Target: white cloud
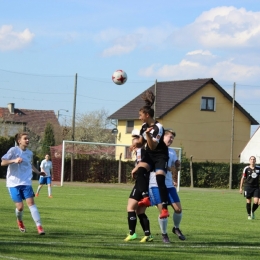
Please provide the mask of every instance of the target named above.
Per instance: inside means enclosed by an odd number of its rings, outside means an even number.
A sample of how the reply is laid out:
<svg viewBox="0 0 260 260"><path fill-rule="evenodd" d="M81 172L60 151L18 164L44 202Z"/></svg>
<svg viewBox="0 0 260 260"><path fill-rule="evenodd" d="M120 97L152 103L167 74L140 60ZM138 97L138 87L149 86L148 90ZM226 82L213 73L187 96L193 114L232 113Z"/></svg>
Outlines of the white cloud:
<svg viewBox="0 0 260 260"><path fill-rule="evenodd" d="M193 23L186 26L173 33L171 37L171 41L177 44L184 45L194 45L196 44L205 48L235 48L256 46L257 42L260 43L260 12L247 11L246 9L242 8L228 7L224 6L222 7L212 8L211 10L203 12Z"/></svg>
<svg viewBox="0 0 260 260"><path fill-rule="evenodd" d="M101 55L104 57L108 57L118 55L118 56L124 54L128 53L135 49L136 45L136 44L132 43L134 44L127 44L129 45L123 44L117 44L111 47L104 50Z"/></svg>
<svg viewBox="0 0 260 260"><path fill-rule="evenodd" d="M224 6L211 9L202 13L193 23L183 27L173 32L169 38L170 42L174 46L180 46L182 50L193 48L193 51L186 51L186 53L180 61L166 64L153 64L142 69L138 72L141 76L165 79L170 80L181 79L204 78L214 78L218 81L235 82L258 82L258 78L260 73L259 57L260 45L260 12L252 12L242 8L228 7Z"/></svg>
<svg viewBox="0 0 260 260"><path fill-rule="evenodd" d="M104 57L129 53L139 48L146 50L156 47L157 49L166 47L166 43L170 44L170 49L179 46L182 48L197 48L198 50L193 53L187 53L187 55L194 55L200 54L206 56L211 54L211 49L225 50L229 49L233 51L240 48L253 48L260 49L260 12L256 12L248 11L244 8L238 8L231 6L223 6L214 8L204 12L194 20L194 22L178 29L169 24L163 24L151 28L143 27L137 28L129 32L122 30L112 28L102 31L94 36L94 40L101 43L109 44L104 49L102 53ZM207 49L207 51L198 52L202 49Z"/></svg>
<svg viewBox="0 0 260 260"><path fill-rule="evenodd" d="M260 66L249 66L240 64L236 64L233 60L227 60L218 62L207 66L204 64L198 62L194 62L184 59L178 64L167 64L165 65L153 64L149 67L140 69L139 76L152 77L174 80L175 79L181 79L204 78L214 78L218 81L219 80L224 81L243 82L249 80L256 79L260 73Z"/></svg>
<svg viewBox="0 0 260 260"><path fill-rule="evenodd" d="M104 50L101 55L104 57L112 56L117 55L125 54L130 52L135 49L138 44L140 40L140 35L136 34L130 34L132 35L127 35L123 37L120 37L116 39L114 45Z"/></svg>
<svg viewBox="0 0 260 260"><path fill-rule="evenodd" d="M4 26L0 27L0 50L2 51L6 51L11 50L20 49L24 47L30 43L34 37L34 34L30 32L30 30L29 29L25 29L25 30L21 32L17 32L13 30L13 26L9 25L2 25Z"/></svg>
<svg viewBox="0 0 260 260"><path fill-rule="evenodd" d="M104 58L105 57L124 54L129 53L138 48L149 49L149 46L156 46L157 48L163 44L170 35L172 33L173 27L166 25L156 27L152 28L146 28L144 27L138 28L126 34L126 31L121 31L114 29L110 29L103 31L98 34L94 36L94 40L100 42L107 42L111 45L109 47L105 48L101 54Z"/></svg>
<svg viewBox="0 0 260 260"><path fill-rule="evenodd" d="M213 56L211 52L207 50L206 51L202 50L196 50L194 51L188 52L186 55L190 56L195 55L209 56Z"/></svg>

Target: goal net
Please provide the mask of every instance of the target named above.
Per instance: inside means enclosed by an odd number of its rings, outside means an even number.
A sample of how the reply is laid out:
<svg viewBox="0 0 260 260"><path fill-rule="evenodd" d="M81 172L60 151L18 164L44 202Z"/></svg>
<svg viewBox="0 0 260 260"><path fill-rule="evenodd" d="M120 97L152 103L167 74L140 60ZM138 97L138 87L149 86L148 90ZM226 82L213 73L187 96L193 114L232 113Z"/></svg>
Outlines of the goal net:
<svg viewBox="0 0 260 260"><path fill-rule="evenodd" d="M134 166L135 156L129 150L130 144L120 144L104 143L90 142L70 141L64 140L62 145L51 147L51 155L53 166L53 175L52 177L54 181L60 181L60 185L63 186L66 181L92 182L109 183L123 183L132 182L131 173ZM172 147L176 152L179 160L181 161L181 148ZM180 170L178 173L178 189L179 191L180 179Z"/></svg>

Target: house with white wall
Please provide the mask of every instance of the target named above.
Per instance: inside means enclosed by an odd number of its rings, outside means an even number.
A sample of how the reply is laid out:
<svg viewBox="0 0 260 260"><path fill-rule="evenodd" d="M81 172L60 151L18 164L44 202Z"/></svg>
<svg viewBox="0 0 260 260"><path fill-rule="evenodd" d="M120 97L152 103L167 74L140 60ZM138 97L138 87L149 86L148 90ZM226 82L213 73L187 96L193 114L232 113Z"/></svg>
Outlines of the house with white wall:
<svg viewBox="0 0 260 260"><path fill-rule="evenodd" d="M260 128L259 126L248 142L240 154L240 163L249 163L249 160L250 156L255 156L257 164L260 164Z"/></svg>

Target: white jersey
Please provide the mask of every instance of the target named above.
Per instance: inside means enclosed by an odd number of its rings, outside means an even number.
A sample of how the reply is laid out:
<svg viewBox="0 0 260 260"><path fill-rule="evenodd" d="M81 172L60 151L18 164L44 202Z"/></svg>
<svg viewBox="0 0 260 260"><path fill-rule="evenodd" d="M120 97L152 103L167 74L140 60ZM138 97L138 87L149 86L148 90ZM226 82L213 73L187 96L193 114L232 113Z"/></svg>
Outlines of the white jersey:
<svg viewBox="0 0 260 260"><path fill-rule="evenodd" d="M51 161L44 159L45 160L42 160L40 167L43 169L46 174L46 178L47 177L51 175L52 163Z"/></svg>
<svg viewBox="0 0 260 260"><path fill-rule="evenodd" d="M175 165L175 161L178 160L177 155L174 149L168 147L169 158L168 161L168 167L170 167L170 168ZM171 171L167 171L165 181L166 187L169 188L174 187L173 182L172 173ZM149 187L158 187L156 179L156 175L155 172L151 172L150 174Z"/></svg>
<svg viewBox="0 0 260 260"><path fill-rule="evenodd" d="M32 174L32 165L31 165L33 158L33 153L29 150L27 149L24 151L18 146L9 149L7 153L1 158L5 160L10 160L15 159L19 157L22 158L22 162L18 164L19 163L15 163L9 164L7 169L6 184L7 187L15 187L21 185L32 185L32 181L31 180L33 175Z"/></svg>

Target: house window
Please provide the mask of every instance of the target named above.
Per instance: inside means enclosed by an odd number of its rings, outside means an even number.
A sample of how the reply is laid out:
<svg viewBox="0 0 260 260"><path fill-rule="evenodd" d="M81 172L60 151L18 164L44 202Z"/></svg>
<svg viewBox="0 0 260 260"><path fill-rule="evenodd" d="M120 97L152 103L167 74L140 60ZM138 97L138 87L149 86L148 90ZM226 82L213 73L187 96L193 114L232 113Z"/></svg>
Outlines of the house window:
<svg viewBox="0 0 260 260"><path fill-rule="evenodd" d="M126 146L128 147L125 147L125 159L130 159L128 160L132 159L132 152L129 150L130 146Z"/></svg>
<svg viewBox="0 0 260 260"><path fill-rule="evenodd" d="M131 133L134 128L134 121L133 120L129 120L128 122L127 120L126 127L126 133Z"/></svg>
<svg viewBox="0 0 260 260"><path fill-rule="evenodd" d="M202 97L201 102L201 110L204 111L215 111L215 98L211 97Z"/></svg>

